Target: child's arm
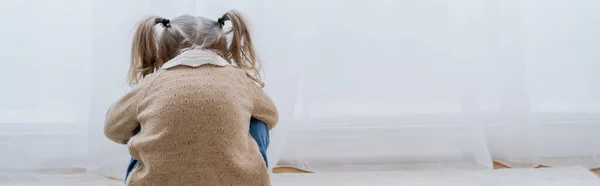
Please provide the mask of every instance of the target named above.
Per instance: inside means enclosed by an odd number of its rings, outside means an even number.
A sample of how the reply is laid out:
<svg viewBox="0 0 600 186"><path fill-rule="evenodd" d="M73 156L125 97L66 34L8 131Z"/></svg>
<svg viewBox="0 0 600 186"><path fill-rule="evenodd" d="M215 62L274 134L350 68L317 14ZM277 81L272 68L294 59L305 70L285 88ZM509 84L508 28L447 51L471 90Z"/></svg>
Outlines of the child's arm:
<svg viewBox="0 0 600 186"><path fill-rule="evenodd" d="M276 107L271 98L266 95L262 88L258 87L255 88L254 101L254 109L252 113L252 116L258 120L262 121L263 122L267 124L268 130L270 130L274 128L278 121L278 112Z"/></svg>
<svg viewBox="0 0 600 186"><path fill-rule="evenodd" d="M139 113L138 106L140 94L140 89L134 89L128 93L111 106L107 112L106 117L104 131L106 137L115 142L121 144L127 144L130 138L135 135L135 131L139 124L136 118Z"/></svg>

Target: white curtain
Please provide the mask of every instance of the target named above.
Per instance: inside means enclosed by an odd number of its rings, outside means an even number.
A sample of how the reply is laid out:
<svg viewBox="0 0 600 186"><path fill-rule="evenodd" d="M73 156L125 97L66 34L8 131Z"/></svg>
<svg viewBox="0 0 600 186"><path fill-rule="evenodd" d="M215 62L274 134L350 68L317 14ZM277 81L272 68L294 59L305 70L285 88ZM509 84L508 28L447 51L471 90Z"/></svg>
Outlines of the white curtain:
<svg viewBox="0 0 600 186"><path fill-rule="evenodd" d="M87 126L90 104L89 98L91 87L91 58L92 54L91 43L92 28L91 1L67 0L48 1L42 0L7 0L0 2L0 17L2 17L0 33L0 63L2 71L0 75L0 138L0 169L41 169L64 168L81 168L85 166Z"/></svg>
<svg viewBox="0 0 600 186"><path fill-rule="evenodd" d="M491 168L491 159L516 167L531 167L539 165L560 166L578 165L590 167L599 167L600 142L593 139L600 131L600 62L598 32L600 28L599 2L580 0L573 1L507 0L467 1L406 0L396 1L303 1L284 11L303 12L303 16L297 16L292 13L270 14L286 21L270 23L281 33L293 35L295 43L278 43L282 52L304 56L300 69L296 118L297 122L279 164L296 166L311 171L414 169L446 167L458 168L471 167ZM276 4L263 9L265 14L282 9ZM306 47L290 49L291 44Z"/></svg>
<svg viewBox="0 0 600 186"><path fill-rule="evenodd" d="M126 148L104 139L102 128L105 112L109 105L127 90L126 77L133 26L142 16L155 15L171 18L183 14L195 14L215 19L232 8L245 12L252 23L259 51L265 64L267 90L280 108L281 123L272 133L272 143L268 153L271 164L290 165L313 171L449 168L490 168L492 159L517 167L582 165L590 168L599 166L600 141L594 140L600 131L600 45L599 2L588 0L559 1L555 0L520 0L450 1L424 0L327 1L309 0L302 1L180 0L175 1L149 0L120 1L114 0L11 0L0 2L0 15L3 19L0 35L0 55L4 72L0 74L2 89L0 100L0 169L82 168L113 177L122 177L128 160Z"/></svg>

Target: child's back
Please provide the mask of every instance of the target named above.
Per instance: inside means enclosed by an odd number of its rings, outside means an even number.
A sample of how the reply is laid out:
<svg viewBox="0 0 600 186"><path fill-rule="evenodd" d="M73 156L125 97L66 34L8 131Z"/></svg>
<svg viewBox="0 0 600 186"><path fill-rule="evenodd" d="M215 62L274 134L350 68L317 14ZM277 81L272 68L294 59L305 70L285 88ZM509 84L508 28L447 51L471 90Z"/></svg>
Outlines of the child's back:
<svg viewBox="0 0 600 186"><path fill-rule="evenodd" d="M107 123L118 123L127 119L120 111L128 110L137 113L135 117L142 125L142 131L130 139L128 143L130 152L134 158L141 162L128 179L129 185L246 185L269 185L268 173L255 140L248 134L250 118L254 117L266 123L270 128L278 121L275 107L270 100L244 71L228 66L222 67L206 65L195 68L182 66L162 71L148 76L140 85L112 107L107 116ZM123 129L118 127L106 130L108 138L115 135L116 140Z"/></svg>
<svg viewBox="0 0 600 186"><path fill-rule="evenodd" d="M265 163L257 144L249 132L249 125L251 117L264 122L269 130L276 124L278 115L275 106L259 85L264 85L260 79L260 65L253 47L246 21L237 11L230 11L216 21L200 17L180 16L171 21L160 17L150 17L140 22L133 39L130 78L130 84L137 84L136 88L117 101L108 111L105 126L105 136L118 143L128 144L130 153L140 163L128 176L126 185L231 185L260 186L271 185ZM165 28L159 35L155 28L158 23ZM231 21L231 30L224 29L225 21ZM232 39L227 40L228 34ZM140 131L136 133L138 126Z"/></svg>

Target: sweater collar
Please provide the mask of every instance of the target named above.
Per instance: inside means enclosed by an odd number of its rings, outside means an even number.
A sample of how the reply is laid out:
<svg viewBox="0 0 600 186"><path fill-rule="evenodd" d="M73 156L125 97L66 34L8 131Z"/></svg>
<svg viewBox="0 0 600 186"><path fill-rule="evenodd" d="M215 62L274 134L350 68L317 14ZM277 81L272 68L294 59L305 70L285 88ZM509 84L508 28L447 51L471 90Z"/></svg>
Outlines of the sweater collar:
<svg viewBox="0 0 600 186"><path fill-rule="evenodd" d="M227 66L230 64L226 60L221 57L214 52L206 50L194 49L195 50L190 50L183 52L174 58L166 62L159 70L163 70L178 66L183 65L191 67L197 67L208 64L212 64L218 66Z"/></svg>

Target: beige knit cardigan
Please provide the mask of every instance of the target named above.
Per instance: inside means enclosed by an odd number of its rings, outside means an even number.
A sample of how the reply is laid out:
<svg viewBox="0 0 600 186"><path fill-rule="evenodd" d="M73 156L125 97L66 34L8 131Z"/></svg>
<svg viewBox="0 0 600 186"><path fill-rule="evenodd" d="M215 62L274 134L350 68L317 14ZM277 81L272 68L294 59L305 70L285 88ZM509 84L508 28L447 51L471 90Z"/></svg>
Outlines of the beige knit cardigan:
<svg viewBox="0 0 600 186"><path fill-rule="evenodd" d="M265 122L270 130L275 126L278 120L277 110L273 102L253 80L248 77L245 71L229 66L204 65L199 67L178 66L149 75L140 82L137 87L113 104L107 112L105 127L105 135L114 142L128 145L130 154L141 162L129 176L127 186L185 186L189 185L210 186L270 186L269 175L256 143L249 133L249 124L251 116ZM141 132L134 136L133 130L141 124Z"/></svg>

